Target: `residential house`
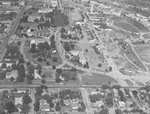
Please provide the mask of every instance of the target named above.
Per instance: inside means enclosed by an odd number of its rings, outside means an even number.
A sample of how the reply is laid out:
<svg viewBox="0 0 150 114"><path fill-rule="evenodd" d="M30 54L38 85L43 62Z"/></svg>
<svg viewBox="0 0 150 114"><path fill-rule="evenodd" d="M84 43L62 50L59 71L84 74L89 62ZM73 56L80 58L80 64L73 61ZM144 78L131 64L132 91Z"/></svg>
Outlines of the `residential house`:
<svg viewBox="0 0 150 114"><path fill-rule="evenodd" d="M79 62L84 65L84 63L85 65L87 61L84 54L82 53L80 53L79 56Z"/></svg>
<svg viewBox="0 0 150 114"><path fill-rule="evenodd" d="M38 12L41 13L48 13L53 11L53 9L51 8L41 8L43 9L39 9Z"/></svg>
<svg viewBox="0 0 150 114"><path fill-rule="evenodd" d="M31 40L30 45L31 48L32 44L34 44L38 45L40 43L48 42L48 44L50 44L50 40L39 38L38 38L34 40Z"/></svg>
<svg viewBox="0 0 150 114"><path fill-rule="evenodd" d="M34 22L35 18L36 19L40 20L41 19L41 15L37 14L39 13L36 13L29 15L28 20L30 22Z"/></svg>
<svg viewBox="0 0 150 114"><path fill-rule="evenodd" d="M16 70L12 70L14 71L8 72L6 74L6 78L8 79L12 78L16 79L18 76L18 71Z"/></svg>
<svg viewBox="0 0 150 114"><path fill-rule="evenodd" d="M37 79L41 79L41 77L38 73L38 70L34 70L34 78Z"/></svg>
<svg viewBox="0 0 150 114"><path fill-rule="evenodd" d="M50 1L52 6L53 7L57 7L57 3L58 5L57 0L52 0Z"/></svg>
<svg viewBox="0 0 150 114"><path fill-rule="evenodd" d="M72 110L78 110L79 107L81 107L81 104L77 103L73 103L71 104Z"/></svg>
<svg viewBox="0 0 150 114"><path fill-rule="evenodd" d="M42 99L40 101L40 110L46 112L50 111L50 109L49 105L46 100Z"/></svg>
<svg viewBox="0 0 150 114"><path fill-rule="evenodd" d="M125 102L123 101L118 101L119 106L120 108L124 108L125 106Z"/></svg>
<svg viewBox="0 0 150 114"><path fill-rule="evenodd" d="M5 6L11 6L11 1L1 1L1 3Z"/></svg>
<svg viewBox="0 0 150 114"><path fill-rule="evenodd" d="M118 97L118 90L114 88L113 87L114 96L117 97Z"/></svg>
<svg viewBox="0 0 150 114"><path fill-rule="evenodd" d="M68 106L72 105L71 104L71 102L67 99L68 100L64 100L64 104Z"/></svg>
<svg viewBox="0 0 150 114"><path fill-rule="evenodd" d="M97 102L93 103L93 107L95 108L99 108L103 105L104 105L103 101L101 100L99 101L95 101Z"/></svg>
<svg viewBox="0 0 150 114"><path fill-rule="evenodd" d="M12 66L13 63L8 63L10 62L6 63L6 66L7 68ZM2 67L2 64L4 63L0 63L0 67Z"/></svg>
<svg viewBox="0 0 150 114"><path fill-rule="evenodd" d="M71 49L70 54L74 56L78 56L79 55L81 51L77 50L72 50Z"/></svg>

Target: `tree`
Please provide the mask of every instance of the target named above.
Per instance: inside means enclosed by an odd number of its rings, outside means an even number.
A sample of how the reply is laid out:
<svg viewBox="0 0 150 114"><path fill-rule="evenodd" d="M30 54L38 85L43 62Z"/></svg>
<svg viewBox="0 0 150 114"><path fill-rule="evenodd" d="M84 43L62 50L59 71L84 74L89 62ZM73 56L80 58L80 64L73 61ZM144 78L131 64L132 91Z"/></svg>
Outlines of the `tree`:
<svg viewBox="0 0 150 114"><path fill-rule="evenodd" d="M138 91L137 90L133 90L132 92L135 97L137 97L138 93Z"/></svg>
<svg viewBox="0 0 150 114"><path fill-rule="evenodd" d="M62 27L60 32L62 33L62 34L66 31L64 27Z"/></svg>
<svg viewBox="0 0 150 114"><path fill-rule="evenodd" d="M34 66L33 65L29 65L28 68L28 74L29 74L33 75L34 73Z"/></svg>
<svg viewBox="0 0 150 114"><path fill-rule="evenodd" d="M27 104L26 105L31 103L32 101L32 100L28 94L27 93L24 97L23 95L23 104Z"/></svg>
<svg viewBox="0 0 150 114"><path fill-rule="evenodd" d="M104 108L103 107L99 114L109 114L108 111L108 109Z"/></svg>
<svg viewBox="0 0 150 114"><path fill-rule="evenodd" d="M8 113L12 113L16 111L17 111L17 109L13 103L11 102L7 102L5 105L5 109L6 109Z"/></svg>
<svg viewBox="0 0 150 114"><path fill-rule="evenodd" d="M44 80L43 78L41 81L42 84L45 84L46 82L45 78Z"/></svg>
<svg viewBox="0 0 150 114"><path fill-rule="evenodd" d="M64 43L64 48L66 52L69 52L70 50L70 46L68 42Z"/></svg>
<svg viewBox="0 0 150 114"><path fill-rule="evenodd" d="M56 77L55 82L59 83L63 81L58 77Z"/></svg>
<svg viewBox="0 0 150 114"><path fill-rule="evenodd" d="M7 67L6 63L3 63L2 66L2 68L6 68Z"/></svg>
<svg viewBox="0 0 150 114"><path fill-rule="evenodd" d="M46 64L48 66L51 64L47 61Z"/></svg>
<svg viewBox="0 0 150 114"><path fill-rule="evenodd" d="M37 112L38 112L40 108L40 104L39 100L37 100L34 105L34 111Z"/></svg>
<svg viewBox="0 0 150 114"><path fill-rule="evenodd" d="M22 104L21 109L23 114L28 114L30 109L30 108L29 104Z"/></svg>
<svg viewBox="0 0 150 114"><path fill-rule="evenodd" d="M110 107L114 106L113 105L113 97L112 96L108 96L106 99L106 104Z"/></svg>
<svg viewBox="0 0 150 114"><path fill-rule="evenodd" d="M13 81L15 80L14 77L11 77L10 80Z"/></svg>
<svg viewBox="0 0 150 114"><path fill-rule="evenodd" d="M57 71L56 72L60 75L62 74L62 69L60 68L55 70Z"/></svg>
<svg viewBox="0 0 150 114"><path fill-rule="evenodd" d="M54 71L56 68L56 66L54 65L52 67Z"/></svg>
<svg viewBox="0 0 150 114"><path fill-rule="evenodd" d="M123 114L123 113L120 109L116 109L115 112L117 114Z"/></svg>
<svg viewBox="0 0 150 114"><path fill-rule="evenodd" d="M24 58L22 57L19 58L19 63L24 63Z"/></svg>
<svg viewBox="0 0 150 114"><path fill-rule="evenodd" d="M11 68L12 66L12 70L18 70L19 68L19 66L15 64L12 64Z"/></svg>
<svg viewBox="0 0 150 114"><path fill-rule="evenodd" d="M52 62L57 62L57 58L55 57L54 56L52 60L54 61Z"/></svg>
<svg viewBox="0 0 150 114"><path fill-rule="evenodd" d="M99 94L93 94L95 95L90 95L89 97L91 102L95 102L100 100L102 96Z"/></svg>
<svg viewBox="0 0 150 114"><path fill-rule="evenodd" d="M0 79L3 80L6 78L6 74L3 70L0 74Z"/></svg>
<svg viewBox="0 0 150 114"><path fill-rule="evenodd" d="M102 87L101 87L103 90L110 89L110 86L108 85L102 85Z"/></svg>
<svg viewBox="0 0 150 114"><path fill-rule="evenodd" d="M60 104L61 103L57 102L55 108L56 111L60 111L61 109Z"/></svg>
<svg viewBox="0 0 150 114"><path fill-rule="evenodd" d="M43 89L40 87L36 87L36 94L41 95L43 93Z"/></svg>
<svg viewBox="0 0 150 114"><path fill-rule="evenodd" d="M35 53L36 51L36 44L32 44L31 47L30 51L31 53Z"/></svg>

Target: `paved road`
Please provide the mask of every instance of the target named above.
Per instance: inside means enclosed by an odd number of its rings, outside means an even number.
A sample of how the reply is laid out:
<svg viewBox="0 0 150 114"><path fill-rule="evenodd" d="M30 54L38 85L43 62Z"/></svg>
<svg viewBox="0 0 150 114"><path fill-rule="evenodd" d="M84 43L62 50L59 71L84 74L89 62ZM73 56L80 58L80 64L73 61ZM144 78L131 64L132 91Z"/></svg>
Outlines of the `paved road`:
<svg viewBox="0 0 150 114"><path fill-rule="evenodd" d="M101 85L45 85L49 88L101 88ZM37 84L27 85L23 85L19 84L21 85L0 85L0 89L9 88L35 88L41 85ZM123 87L122 85L122 88L134 88L132 89L137 88L141 88L139 87L128 87L130 86L126 87L127 86Z"/></svg>

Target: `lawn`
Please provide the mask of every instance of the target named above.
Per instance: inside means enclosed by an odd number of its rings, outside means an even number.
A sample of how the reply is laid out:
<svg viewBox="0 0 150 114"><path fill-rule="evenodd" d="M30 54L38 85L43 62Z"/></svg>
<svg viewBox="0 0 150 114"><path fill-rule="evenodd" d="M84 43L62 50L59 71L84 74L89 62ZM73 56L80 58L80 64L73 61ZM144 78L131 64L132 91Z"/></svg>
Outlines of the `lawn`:
<svg viewBox="0 0 150 114"><path fill-rule="evenodd" d="M112 82L116 83L118 82L114 79L110 77L105 75L94 74L92 75L83 75L82 78L82 83L86 85L94 85L107 84L110 82Z"/></svg>
<svg viewBox="0 0 150 114"><path fill-rule="evenodd" d="M132 60L132 64L133 63L140 68L142 68L140 69L146 71L146 69L142 62L141 62L132 49L130 45L129 44L126 48L126 55L131 62Z"/></svg>
<svg viewBox="0 0 150 114"><path fill-rule="evenodd" d="M143 37L145 39L150 39L150 34L144 34Z"/></svg>
<svg viewBox="0 0 150 114"><path fill-rule="evenodd" d="M149 32L149 29L139 22L134 20L129 20L129 24L130 23L138 29L139 31L144 32Z"/></svg>
<svg viewBox="0 0 150 114"><path fill-rule="evenodd" d="M62 63L62 59L60 57L58 53L54 54L51 54L51 59L47 58L46 57L47 60L45 61L47 62L42 61L44 62L39 62L34 59L36 58L33 58L33 55L37 55L36 54L29 52L30 48L31 47L25 46L24 48L24 52L27 58L31 61L37 64L41 64L43 66L47 64L45 63L48 62L49 62L51 66L55 65L56 66L60 65ZM53 62L52 58L53 60L53 58L57 58L57 62Z"/></svg>
<svg viewBox="0 0 150 114"><path fill-rule="evenodd" d="M125 80L128 85L129 86L133 87L134 86L133 82L127 79L125 79Z"/></svg>
<svg viewBox="0 0 150 114"><path fill-rule="evenodd" d="M126 22L115 22L114 24L120 28L124 29L124 30L132 32L137 33L139 32L137 28L130 24Z"/></svg>
<svg viewBox="0 0 150 114"><path fill-rule="evenodd" d="M144 61L146 63L150 63L150 45L140 45L138 46L137 46L134 48L137 53L143 62Z"/></svg>

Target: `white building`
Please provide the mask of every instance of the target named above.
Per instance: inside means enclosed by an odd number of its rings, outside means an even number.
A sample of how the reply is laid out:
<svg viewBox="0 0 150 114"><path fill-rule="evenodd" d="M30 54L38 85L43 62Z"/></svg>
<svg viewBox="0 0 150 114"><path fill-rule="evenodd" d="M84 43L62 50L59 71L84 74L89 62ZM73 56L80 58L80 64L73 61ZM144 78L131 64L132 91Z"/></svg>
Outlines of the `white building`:
<svg viewBox="0 0 150 114"><path fill-rule="evenodd" d="M44 9L39 9L38 12L41 13L48 13L53 11L53 9L49 8L42 8Z"/></svg>
<svg viewBox="0 0 150 114"><path fill-rule="evenodd" d="M18 76L18 71L16 70L11 71L13 72L7 72L6 74L6 78L9 79L13 77L15 80Z"/></svg>
<svg viewBox="0 0 150 114"><path fill-rule="evenodd" d="M38 70L34 70L34 78L37 79L41 79L41 77L38 73Z"/></svg>
<svg viewBox="0 0 150 114"><path fill-rule="evenodd" d="M50 44L50 40L42 39L38 38L34 40L31 40L30 45L31 48L32 44L36 44L37 45L40 43L48 42L49 46Z"/></svg>
<svg viewBox="0 0 150 114"><path fill-rule="evenodd" d="M80 53L79 56L79 62L84 65L84 63L85 65L87 61L85 57L84 53Z"/></svg>
<svg viewBox="0 0 150 114"><path fill-rule="evenodd" d="M31 14L33 15L29 15L28 20L30 22L34 22L35 18L36 19L40 20L41 18L42 17L38 14Z"/></svg>
<svg viewBox="0 0 150 114"><path fill-rule="evenodd" d="M57 7L57 3L58 5L57 0L52 0L50 1L52 6L53 7Z"/></svg>
<svg viewBox="0 0 150 114"><path fill-rule="evenodd" d="M71 49L70 54L74 56L78 56L79 55L81 51L76 50L72 50Z"/></svg>

